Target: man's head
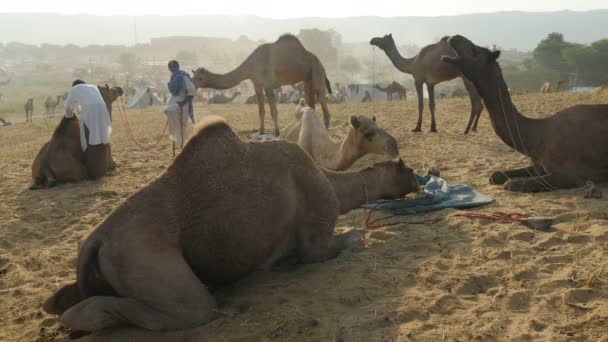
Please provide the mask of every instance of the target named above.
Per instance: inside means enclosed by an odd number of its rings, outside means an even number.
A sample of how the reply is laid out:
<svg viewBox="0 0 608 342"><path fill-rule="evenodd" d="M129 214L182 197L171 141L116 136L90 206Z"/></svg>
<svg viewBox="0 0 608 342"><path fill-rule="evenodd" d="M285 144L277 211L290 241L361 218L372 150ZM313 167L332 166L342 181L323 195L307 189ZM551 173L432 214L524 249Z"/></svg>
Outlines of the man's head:
<svg viewBox="0 0 608 342"><path fill-rule="evenodd" d="M72 86L73 87L80 84L85 84L85 82L79 79L75 79L77 80L73 81Z"/></svg>
<svg viewBox="0 0 608 342"><path fill-rule="evenodd" d="M175 71L179 70L180 67L178 62L176 60L172 60L168 62L168 67L171 72L175 72Z"/></svg>

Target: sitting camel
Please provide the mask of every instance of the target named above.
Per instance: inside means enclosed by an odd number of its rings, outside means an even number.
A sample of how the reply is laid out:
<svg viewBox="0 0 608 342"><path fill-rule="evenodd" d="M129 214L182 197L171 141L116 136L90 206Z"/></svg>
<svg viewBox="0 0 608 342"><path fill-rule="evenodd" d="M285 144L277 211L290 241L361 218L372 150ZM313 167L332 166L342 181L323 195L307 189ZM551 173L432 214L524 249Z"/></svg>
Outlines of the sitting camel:
<svg viewBox="0 0 608 342"><path fill-rule="evenodd" d="M216 94L209 98L208 103L209 104L226 104L231 103L236 97L240 96L240 92L236 91L231 97L228 97L222 94Z"/></svg>
<svg viewBox="0 0 608 342"><path fill-rule="evenodd" d="M297 143L313 157L322 167L332 170L346 170L357 160L369 153L386 154L392 157L399 157L398 145L395 139L385 131L377 126L375 116L371 119L364 116L351 116L349 120L350 128L346 136L342 141L334 141L324 127L313 109L307 106L302 98L296 110L296 120L287 127L280 136L280 138Z"/></svg>
<svg viewBox="0 0 608 342"><path fill-rule="evenodd" d="M334 226L339 214L379 198L397 198L416 189L414 173L399 160L385 162L359 172L335 172L322 169L296 144L280 140L261 142L242 142L222 118L207 118L169 167L158 177L128 198L96 227L81 245L76 270L76 282L61 288L44 303L43 308L47 313L60 315L61 325L74 330L91 331L130 325L152 330L176 330L197 327L215 318L216 301L209 290L242 278L260 268L268 268L282 260L304 263L319 263L338 256L342 250L361 243L359 235L355 230L334 234Z"/></svg>
<svg viewBox="0 0 608 342"><path fill-rule="evenodd" d="M111 154L110 144L89 145L83 153L80 141L80 128L79 119L75 116L67 119L64 115L56 128L49 142L45 143L37 155L32 166L32 184L29 188L33 190L54 186L56 182L71 182L86 179L96 179L104 176L107 172L115 167ZM111 103L106 102L112 98L118 98L117 94L102 96L107 106L111 107ZM98 87L101 93L103 87ZM112 91L119 91L117 87Z"/></svg>
<svg viewBox="0 0 608 342"><path fill-rule="evenodd" d="M308 104L314 108L315 98L319 101L323 109L325 126L329 128L330 118L326 98L326 91L331 92L331 87L324 68L318 57L304 47L296 36L286 34L279 37L277 41L260 45L235 69L225 74L215 74L203 68L193 71L193 83L198 88L229 89L248 79L252 81L257 99L260 121L259 134L264 134L264 122L265 112L263 99L265 94L268 101L273 122L275 135L279 136L280 132L278 124L278 113L276 103L276 96L274 90L283 85L291 85L304 81L304 92Z"/></svg>
<svg viewBox="0 0 608 342"><path fill-rule="evenodd" d="M489 179L492 184L503 184L506 190L518 192L538 192L571 188L584 185L586 181L599 182L608 181L608 105L577 105L563 109L551 116L538 119L529 118L520 113L513 103L497 60L501 51L492 51L476 45L463 36L454 36L449 39L449 43L458 55L454 57L443 56L443 60L455 66L469 79L475 84L489 112L493 127L499 137L508 145L531 159L532 165L524 168L494 172Z"/></svg>

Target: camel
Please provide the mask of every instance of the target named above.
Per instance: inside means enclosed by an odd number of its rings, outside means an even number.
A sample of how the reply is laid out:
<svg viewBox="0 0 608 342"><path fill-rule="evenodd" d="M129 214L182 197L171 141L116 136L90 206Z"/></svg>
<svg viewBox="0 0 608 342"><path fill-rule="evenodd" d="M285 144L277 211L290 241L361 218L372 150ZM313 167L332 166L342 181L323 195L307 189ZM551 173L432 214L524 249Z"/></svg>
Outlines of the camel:
<svg viewBox="0 0 608 342"><path fill-rule="evenodd" d="M519 112L513 103L497 60L501 51L491 51L476 45L463 36L454 36L449 39L449 43L457 53L457 57L449 56L443 57L444 61L453 65L463 72L466 77L474 83L488 109L493 127L497 134L507 145L531 159L531 166L519 169L493 172L489 179L492 184L503 185L506 190L517 192L538 192L571 188L584 185L586 181L601 182L608 180L608 105L578 105L566 108L550 116L539 119L529 118Z"/></svg>
<svg viewBox="0 0 608 342"><path fill-rule="evenodd" d="M264 135L264 122L265 112L263 99L265 94L268 101L273 122L275 135L279 137L278 115L275 94L273 90L283 85L291 85L304 81L304 92L308 104L314 108L315 96L322 106L325 126L329 127L330 118L326 98L326 90L331 93L331 87L324 68L317 56L305 49L297 37L290 34L284 34L276 42L259 45L236 69L225 74L215 74L203 68L194 70L193 83L198 88L228 89L234 87L244 80L249 79L253 84L257 98L260 121L259 133Z"/></svg>
<svg viewBox="0 0 608 342"><path fill-rule="evenodd" d="M231 97L228 97L222 94L216 94L209 98L208 103L209 104L227 104L232 102L236 97L240 96L240 92L236 91Z"/></svg>
<svg viewBox="0 0 608 342"><path fill-rule="evenodd" d="M47 117L54 117L55 111L57 104L57 103L51 96L47 96L47 97L44 103L45 107L45 113Z"/></svg>
<svg viewBox="0 0 608 342"><path fill-rule="evenodd" d="M361 101L363 103L368 102L372 102L372 98L370 92L366 90L365 93L365 94Z"/></svg>
<svg viewBox="0 0 608 342"><path fill-rule="evenodd" d="M334 234L334 228L338 215L375 199L400 197L415 190L415 179L412 171L399 160L385 162L359 172L335 172L322 169L297 145L286 141L248 142L241 141L226 122L214 116L205 120L172 163L161 175L130 196L96 227L81 245L76 268L76 282L63 287L44 302L43 308L47 313L61 315L60 323L71 330L94 331L128 325L158 331L189 329L214 320L216 302L210 291L244 277L258 269L267 269L282 260L300 263L318 263L337 257L344 249L361 245L361 238L355 230Z"/></svg>
<svg viewBox="0 0 608 342"><path fill-rule="evenodd" d="M429 106L431 114L431 125L430 132L437 132L435 117L435 98L434 91L435 85L442 82L451 80L458 77L462 78L465 87L469 94L471 105L471 114L466 128L463 134L468 134L472 126L472 131L476 132L479 119L483 110L483 104L481 99L473 84L463 76L456 68L451 65L441 61L441 56L446 55L455 56L447 41L447 37L442 38L439 42L427 46L421 49L418 55L412 58L403 58L400 54L390 33L382 37L376 37L370 40L370 44L378 47L383 50L396 68L402 72L410 74L414 77L416 91L418 98L418 122L413 132L421 132L422 120L422 115L424 107L423 90L423 85L426 84L429 97Z"/></svg>
<svg viewBox="0 0 608 342"><path fill-rule="evenodd" d="M49 142L45 143L37 155L32 166L32 182L30 189L35 190L54 186L58 182L74 182L86 179L98 179L114 168L115 164L112 158L110 144L89 145L84 153L81 149L80 139L80 127L79 120L76 116L69 118L63 117L56 128ZM104 97L107 106L111 107L111 103L106 102L116 97ZM86 135L88 130L84 129Z"/></svg>
<svg viewBox="0 0 608 342"><path fill-rule="evenodd" d="M356 161L368 153L386 154L393 158L399 156L398 145L395 139L384 130L378 127L375 116L370 118L363 116L351 116L349 120L350 128L346 136L340 141L334 141L317 116L314 110L306 105L303 98L296 109L296 121L292 122L281 134L279 138L298 143L316 161L323 167L332 170L346 170Z"/></svg>
<svg viewBox="0 0 608 342"><path fill-rule="evenodd" d="M122 96L124 92L122 88L117 86L110 88L108 84L106 84L103 86L98 85L98 89L105 103L111 120L112 120L112 105L115 101L117 99Z"/></svg>
<svg viewBox="0 0 608 342"><path fill-rule="evenodd" d="M406 89L396 81L391 82L387 87L382 87L378 85L374 85L374 88L382 92L386 93L387 97L387 101L392 101L393 99L393 94L395 93L399 96L399 100L406 100Z"/></svg>
<svg viewBox="0 0 608 342"><path fill-rule="evenodd" d="M26 123L31 123L32 121L34 106L33 102L34 100L33 98L29 98L26 102L24 107L25 111L26 119Z"/></svg>
<svg viewBox="0 0 608 342"><path fill-rule="evenodd" d="M562 79L557 81L555 89L555 92L559 92L562 88L562 86L568 83L568 80Z"/></svg>
<svg viewBox="0 0 608 342"><path fill-rule="evenodd" d="M11 124L13 123L0 117L0 123L2 127L9 126L13 125Z"/></svg>
<svg viewBox="0 0 608 342"><path fill-rule="evenodd" d="M551 91L551 85L549 81L545 81L542 85L540 89L540 91L542 94L546 93L550 93Z"/></svg>

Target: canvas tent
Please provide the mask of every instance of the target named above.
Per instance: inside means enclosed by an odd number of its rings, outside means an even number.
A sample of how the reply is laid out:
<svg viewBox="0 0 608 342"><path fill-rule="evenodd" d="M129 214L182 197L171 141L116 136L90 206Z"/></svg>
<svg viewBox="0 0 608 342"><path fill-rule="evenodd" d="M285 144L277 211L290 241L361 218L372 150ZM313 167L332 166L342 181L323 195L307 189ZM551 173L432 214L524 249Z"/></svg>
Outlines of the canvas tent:
<svg viewBox="0 0 608 342"><path fill-rule="evenodd" d="M144 87L137 90L135 94L129 101L127 105L127 109L136 108L143 108L149 106L154 106L163 105L163 102L156 97L152 92L152 87Z"/></svg>

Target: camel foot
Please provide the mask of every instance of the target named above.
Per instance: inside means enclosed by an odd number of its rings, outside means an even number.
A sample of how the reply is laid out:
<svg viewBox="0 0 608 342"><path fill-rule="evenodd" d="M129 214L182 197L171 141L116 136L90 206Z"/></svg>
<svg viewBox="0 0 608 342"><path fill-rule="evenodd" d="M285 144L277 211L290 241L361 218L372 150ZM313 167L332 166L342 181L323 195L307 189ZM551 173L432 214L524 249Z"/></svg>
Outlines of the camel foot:
<svg viewBox="0 0 608 342"><path fill-rule="evenodd" d="M506 183L509 179L509 178L504 172L500 171L494 171L490 176L489 180L490 184L495 185L502 185Z"/></svg>
<svg viewBox="0 0 608 342"><path fill-rule="evenodd" d="M416 132L417 133L422 132L421 128L419 127L416 128L412 130L412 132Z"/></svg>
<svg viewBox="0 0 608 342"><path fill-rule="evenodd" d="M277 128L274 132L274 134L277 138L278 136L279 138L280 132Z"/></svg>
<svg viewBox="0 0 608 342"><path fill-rule="evenodd" d="M430 132L433 133L437 133L438 132L436 128L435 127L431 127Z"/></svg>
<svg viewBox="0 0 608 342"><path fill-rule="evenodd" d="M365 246L362 238L358 231L355 230L355 229L351 229L346 231L343 233L343 241L342 239L344 249L355 249L355 250L363 248Z"/></svg>

